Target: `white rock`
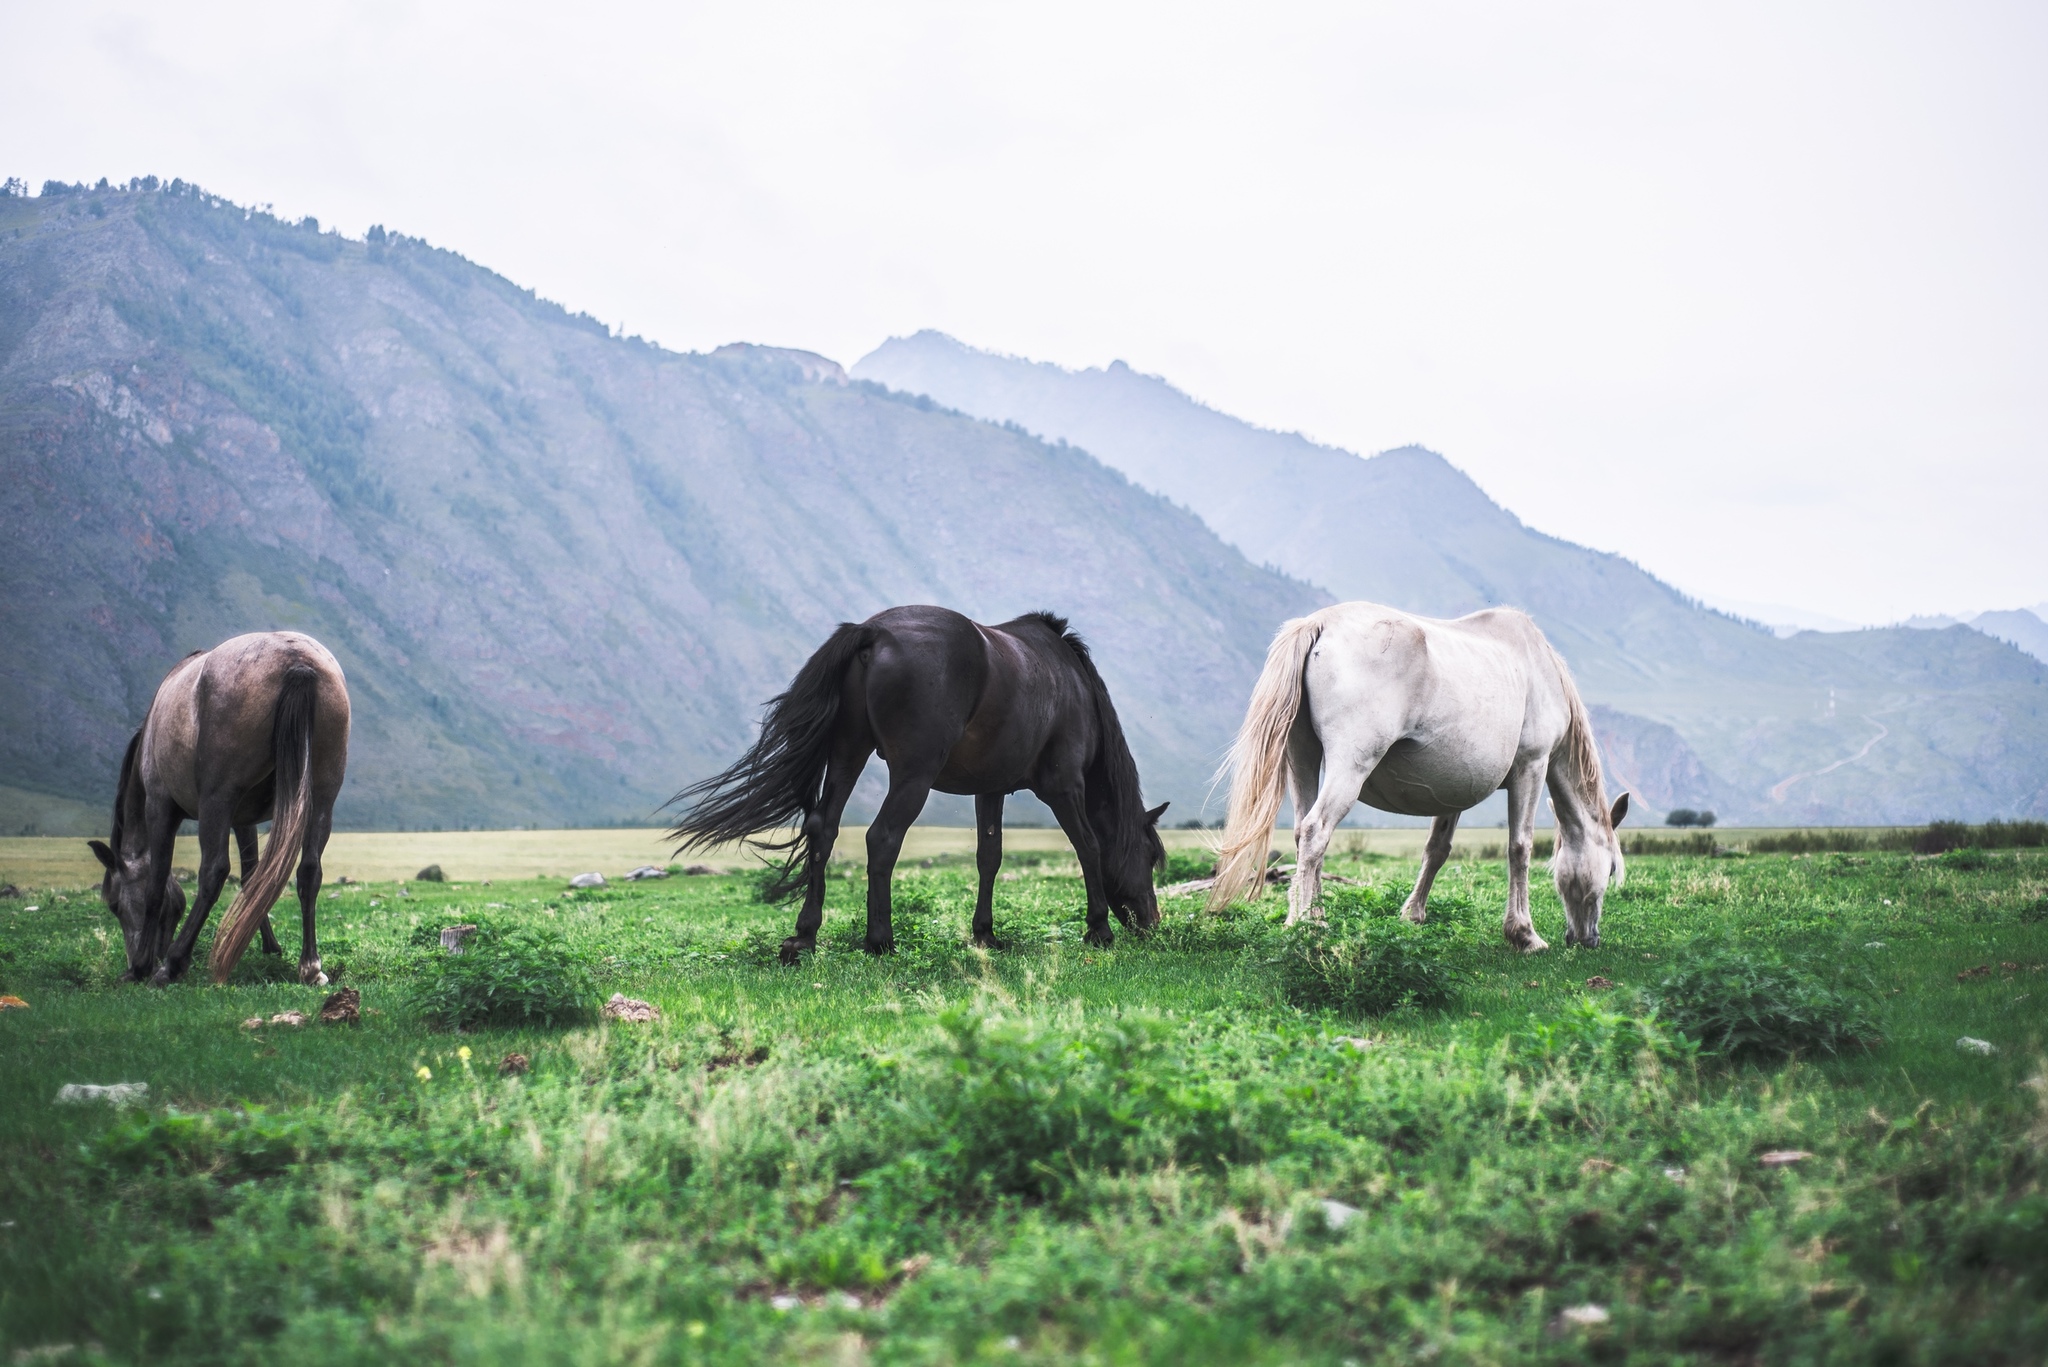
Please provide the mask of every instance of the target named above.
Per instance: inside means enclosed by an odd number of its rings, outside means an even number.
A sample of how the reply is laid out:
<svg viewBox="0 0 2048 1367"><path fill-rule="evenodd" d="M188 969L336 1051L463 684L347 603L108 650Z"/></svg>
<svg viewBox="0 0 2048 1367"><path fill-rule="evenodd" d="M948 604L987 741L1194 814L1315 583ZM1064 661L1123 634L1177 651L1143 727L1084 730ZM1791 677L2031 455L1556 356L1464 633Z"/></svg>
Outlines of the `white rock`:
<svg viewBox="0 0 2048 1367"><path fill-rule="evenodd" d="M104 1085L96 1084L64 1084L55 1097L58 1104L84 1104L103 1103L119 1107L141 1104L146 1100L150 1087L145 1081Z"/></svg>
<svg viewBox="0 0 2048 1367"><path fill-rule="evenodd" d="M1964 1035L1957 1040L1956 1047L1963 1052L1987 1056L1996 1052L1996 1046L1988 1041Z"/></svg>
<svg viewBox="0 0 2048 1367"><path fill-rule="evenodd" d="M636 881L652 879L662 879L668 876L666 870L649 865L639 867L624 875L627 881Z"/></svg>
<svg viewBox="0 0 2048 1367"><path fill-rule="evenodd" d="M1326 1226L1333 1231L1340 1230L1361 1214L1359 1208L1331 1199L1324 1199L1319 1203L1323 1214Z"/></svg>
<svg viewBox="0 0 2048 1367"><path fill-rule="evenodd" d="M771 1307L780 1312L786 1312L796 1309L802 1303L796 1295L782 1294L770 1298Z"/></svg>
<svg viewBox="0 0 2048 1367"><path fill-rule="evenodd" d="M578 889L602 887L606 885L606 880L600 872L589 872L573 876L569 881L569 887Z"/></svg>
<svg viewBox="0 0 2048 1367"><path fill-rule="evenodd" d="M863 1308L863 1303L858 1296L850 1293L842 1293L839 1298L839 1302L842 1308L850 1310L859 1310Z"/></svg>
<svg viewBox="0 0 2048 1367"><path fill-rule="evenodd" d="M1611 1317L1606 1307L1589 1303L1564 1309L1559 1314L1558 1318L1561 1324L1578 1327L1586 1327L1608 1323Z"/></svg>

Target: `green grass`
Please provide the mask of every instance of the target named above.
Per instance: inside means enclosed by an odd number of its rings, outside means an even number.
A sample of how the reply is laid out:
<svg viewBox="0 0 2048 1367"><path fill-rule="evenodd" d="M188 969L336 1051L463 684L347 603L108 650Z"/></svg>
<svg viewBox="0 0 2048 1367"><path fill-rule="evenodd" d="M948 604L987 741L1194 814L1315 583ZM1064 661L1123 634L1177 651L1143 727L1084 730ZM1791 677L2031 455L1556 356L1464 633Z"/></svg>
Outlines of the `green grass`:
<svg viewBox="0 0 2048 1367"><path fill-rule="evenodd" d="M1051 862L997 887L998 954L966 947L973 871L949 864L904 872L896 957L859 954L859 883L835 878L820 952L792 971L773 965L790 911L759 905L745 876L677 879L569 895L555 882L355 887L323 901L323 954L362 995L362 1025L238 1028L245 1017L316 1008L321 996L252 952L230 986L120 987L118 935L90 892L0 902L0 988L31 1003L0 1016L0 1342L19 1361L841 1362L2037 1362L2048 1335L2048 1098L2041 1091L2048 978L2048 853L1929 858L1890 853L1636 859L1603 924L1603 947L1520 958L1500 945L1501 866L1467 861L1446 869L1431 907L1459 984L1449 1008L1362 1018L1284 1005L1277 900L1219 919L1178 898L1153 939L1086 948L1077 880ZM1629 1012L1698 945L1732 942L1852 962L1870 983L1880 1044L1771 1064L1718 1062ZM436 1032L411 1013L438 951L412 943L457 920L548 930L589 959L599 997L619 990L662 1007L659 1024ZM52 1104L62 1083L148 1081L151 1105L124 1113ZM1348 913L1397 905L1413 862L1369 855L1337 869L1375 884ZM1561 909L1539 880L1538 929L1561 940ZM1560 1310L1604 1306L1606 1323L1574 1327ZM276 920L294 962L296 913L288 898ZM1782 1148L1813 1155L1784 1169L1757 1160ZM525 1053L532 1071L501 1079L499 1059ZM1959 1052L1961 1034L1992 1041L1991 1056Z"/></svg>

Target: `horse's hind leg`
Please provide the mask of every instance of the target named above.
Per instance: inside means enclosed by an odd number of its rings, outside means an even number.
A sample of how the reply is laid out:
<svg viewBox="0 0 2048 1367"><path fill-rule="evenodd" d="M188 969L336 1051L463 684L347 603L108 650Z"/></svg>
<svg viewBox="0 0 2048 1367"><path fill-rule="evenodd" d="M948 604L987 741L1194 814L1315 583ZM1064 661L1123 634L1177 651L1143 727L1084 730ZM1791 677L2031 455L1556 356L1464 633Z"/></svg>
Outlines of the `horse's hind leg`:
<svg viewBox="0 0 2048 1367"><path fill-rule="evenodd" d="M322 856L331 832L333 794L327 794L324 801L315 800L310 803L306 833L301 848L296 878L296 889L301 908L302 932L299 972L300 982L309 985L327 986L329 979L323 968L318 949L316 930L316 905L323 879Z"/></svg>
<svg viewBox="0 0 2048 1367"><path fill-rule="evenodd" d="M1326 754L1326 768L1318 795L1305 811L1297 808L1295 833L1297 862L1289 893L1288 925L1314 914L1320 894L1323 862L1336 829L1357 800L1367 778L1386 752L1384 742L1363 750L1356 746L1330 747Z"/></svg>
<svg viewBox="0 0 2048 1367"><path fill-rule="evenodd" d="M838 836L843 809L873 748L864 731L839 738L829 761L819 803L804 821L805 892L793 935L784 941L778 958L785 965L794 965L804 951L812 949L822 922L827 866Z"/></svg>
<svg viewBox="0 0 2048 1367"><path fill-rule="evenodd" d="M1428 897L1435 877L1449 856L1460 813L1435 817L1425 849L1423 863L1416 883L1401 911L1402 918L1419 925L1426 921Z"/></svg>
<svg viewBox="0 0 2048 1367"><path fill-rule="evenodd" d="M242 882L245 887L253 875L259 859L259 848L257 831L253 822L235 826L234 833L238 847ZM281 947L276 937L269 913L267 911L259 925L262 953L281 956Z"/></svg>
<svg viewBox="0 0 2048 1367"><path fill-rule="evenodd" d="M1509 837L1508 846L1509 895L1504 920L1504 935L1509 946L1530 954L1543 951L1549 946L1535 931L1529 908L1529 872L1533 851L1534 821L1547 767L1545 759L1530 761L1517 760L1507 780Z"/></svg>
<svg viewBox="0 0 2048 1367"><path fill-rule="evenodd" d="M176 933L155 973L155 984L164 985L183 976L189 967L197 937L207 920L226 882L230 869L229 837L232 825L232 802L216 798L202 800L199 811L198 832L200 859L194 899L182 929L176 929Z"/></svg>
<svg viewBox="0 0 2048 1367"><path fill-rule="evenodd" d="M972 943L983 948L998 949L1005 947L995 937L993 929L993 889L1002 860L1002 816L1006 795L998 794L976 796L977 865L979 884L972 926Z"/></svg>
<svg viewBox="0 0 2048 1367"><path fill-rule="evenodd" d="M867 928L864 946L868 953L879 955L894 951L891 894L892 875L905 835L927 801L933 779L941 766L936 764L898 767L892 763L890 789L867 833L868 857Z"/></svg>

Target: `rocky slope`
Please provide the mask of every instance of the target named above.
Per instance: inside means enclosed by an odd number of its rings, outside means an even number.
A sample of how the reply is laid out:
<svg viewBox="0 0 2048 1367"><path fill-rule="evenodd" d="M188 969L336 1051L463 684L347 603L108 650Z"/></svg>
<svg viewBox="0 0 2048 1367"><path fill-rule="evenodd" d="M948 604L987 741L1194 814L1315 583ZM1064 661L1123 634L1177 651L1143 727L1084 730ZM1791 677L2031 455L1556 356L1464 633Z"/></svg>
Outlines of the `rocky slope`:
<svg viewBox="0 0 2048 1367"><path fill-rule="evenodd" d="M1195 512L1250 558L1310 581L1341 599L1367 598L1442 617L1504 603L1529 609L1565 654L1599 713L1609 764L1655 808L1714 806L1724 817L1769 823L1922 821L1949 811L1980 816L2048 814L2048 674L2037 660L1978 632L1893 629L1785 638L1700 606L1627 561L1546 536L1523 525L1438 454L1413 446L1367 458L1240 422L1120 363L1082 372L979 351L935 332L891 340L855 365L853 374L1080 446Z"/></svg>
<svg viewBox="0 0 2048 1367"><path fill-rule="evenodd" d="M992 621L1042 606L1065 613L1092 642L1120 704L1151 795L1198 807L1276 622L1326 600L1317 589L1249 563L1192 516L1079 451L858 382L809 354L743 346L687 357L618 337L446 251L378 231L367 244L268 218L180 186L0 200L0 629L0 777L11 812L109 801L117 758L164 670L183 654L244 630L292 626L325 640L347 669L356 706L350 781L337 818L356 827L643 822L673 790L727 762L747 742L758 710L834 623L902 602L940 602Z"/></svg>

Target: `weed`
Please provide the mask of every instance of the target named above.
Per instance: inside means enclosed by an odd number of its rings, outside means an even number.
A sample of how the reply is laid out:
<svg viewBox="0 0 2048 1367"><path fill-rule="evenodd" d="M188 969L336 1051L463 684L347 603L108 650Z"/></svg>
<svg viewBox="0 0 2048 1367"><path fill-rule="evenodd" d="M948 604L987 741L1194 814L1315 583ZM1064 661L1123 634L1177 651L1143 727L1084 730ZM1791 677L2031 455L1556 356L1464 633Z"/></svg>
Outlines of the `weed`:
<svg viewBox="0 0 2048 1367"><path fill-rule="evenodd" d="M1731 1059L1761 1060L1839 1053L1873 1043L1880 1037L1870 1006L1873 994L1868 981L1860 981L1851 956L1843 953L1822 964L1820 954L1791 954L1772 948L1709 944L1690 947L1681 954L1679 963L1643 994L1643 1001L1665 1025L1692 1040L1703 1053Z"/></svg>
<svg viewBox="0 0 2048 1367"><path fill-rule="evenodd" d="M1408 1006L1434 1010L1449 1004L1460 976L1446 955L1443 932L1435 925L1417 926L1396 917L1374 917L1345 926L1301 922L1287 935L1280 959L1282 989L1290 1002L1305 1009L1331 1009L1347 1015L1380 1015Z"/></svg>
<svg viewBox="0 0 2048 1367"><path fill-rule="evenodd" d="M486 925L471 938L463 954L432 958L413 995L413 1007L429 1022L445 1029L465 1029L483 1025L565 1024L585 1019L591 1013L596 992L587 954L574 950L557 934L544 928L520 928L501 932Z"/></svg>

